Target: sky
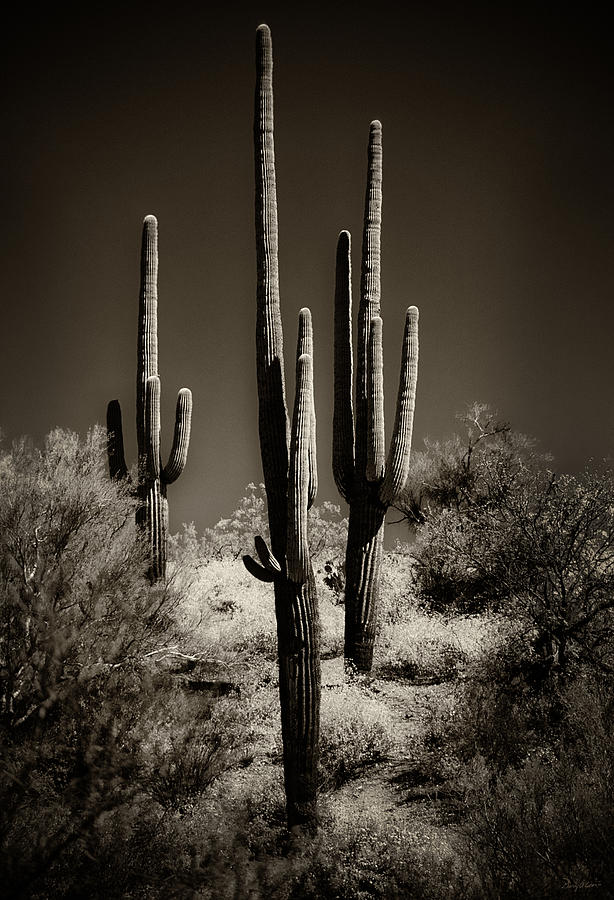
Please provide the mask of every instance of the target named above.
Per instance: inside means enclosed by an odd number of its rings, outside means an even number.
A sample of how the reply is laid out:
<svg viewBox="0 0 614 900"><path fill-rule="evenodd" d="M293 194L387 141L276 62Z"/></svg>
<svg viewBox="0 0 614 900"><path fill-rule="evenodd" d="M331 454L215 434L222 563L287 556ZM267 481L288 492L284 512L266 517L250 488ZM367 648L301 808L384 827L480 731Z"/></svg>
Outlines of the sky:
<svg viewBox="0 0 614 900"><path fill-rule="evenodd" d="M611 454L614 443L613 366L614 298L614 129L611 31L595 10L579 19L553 6L415 3L364 5L272 4L112 4L22 6L2 39L2 113L0 423L6 444L26 433L38 442L56 425L82 432L103 421L108 400L121 400L128 464L133 461L139 259L142 219L152 212L160 221L159 364L162 386L162 447L169 452L177 390L186 385L194 394L194 417L188 466L169 492L171 532L193 520L200 530L232 512L248 483L261 481L255 372L255 259L252 136L255 28L263 21L271 27L273 43L281 299L290 400L298 310L312 308L320 486L319 499L340 502L331 474L332 336L335 245L341 228L354 235L354 302L356 307L369 123L377 117L383 124L382 308L388 437L394 413L405 308L413 303L420 308L420 361L413 447L457 430L456 415L474 401L489 403L516 429L536 437L561 470L573 471Z"/></svg>

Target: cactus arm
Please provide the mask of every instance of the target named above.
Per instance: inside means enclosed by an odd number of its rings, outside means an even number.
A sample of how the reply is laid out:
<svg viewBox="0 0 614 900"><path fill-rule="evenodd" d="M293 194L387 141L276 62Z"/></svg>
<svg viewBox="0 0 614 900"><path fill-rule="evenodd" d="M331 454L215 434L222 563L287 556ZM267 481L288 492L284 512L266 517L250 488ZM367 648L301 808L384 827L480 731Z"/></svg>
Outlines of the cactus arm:
<svg viewBox="0 0 614 900"><path fill-rule="evenodd" d="M107 407L107 449L110 477L114 480L121 480L127 476L128 472L125 460L122 423L121 407L118 400L112 400Z"/></svg>
<svg viewBox="0 0 614 900"><path fill-rule="evenodd" d="M257 579L263 582L270 583L274 581L275 575L270 571L259 564L250 556L246 554L242 556L242 560L248 572Z"/></svg>
<svg viewBox="0 0 614 900"><path fill-rule="evenodd" d="M155 375L147 379L145 387L145 424L147 440L146 454L147 474L149 480L156 480L160 478L160 400L161 388L159 376Z"/></svg>
<svg viewBox="0 0 614 900"><path fill-rule="evenodd" d="M404 486L409 473L418 370L419 343L418 338L418 309L414 306L407 309L403 341L401 368L394 428L386 466L386 474L380 490L380 499L386 505L393 504Z"/></svg>
<svg viewBox="0 0 614 900"><path fill-rule="evenodd" d="M279 299L278 234L273 119L273 66L271 34L268 26L262 25L257 29L256 48L256 82L254 128L256 204L255 215L257 255L257 317L256 326L258 395L259 399L259 431L263 471L268 503L272 548L275 555L280 559L285 556L288 462L288 419L285 395L283 356L283 338Z"/></svg>
<svg viewBox="0 0 614 900"><path fill-rule="evenodd" d="M337 244L334 315L334 402L333 425L333 476L339 492L344 499L349 500L354 478L354 418L352 396L353 373L352 330L351 270L351 237L349 231L341 231Z"/></svg>
<svg viewBox="0 0 614 900"><path fill-rule="evenodd" d="M312 397L311 402L312 416L309 449L309 482L308 509L312 506L317 494L318 485L317 464L316 429L316 423L315 406L313 396L313 378L312 380ZM311 311L307 308L302 308L299 313L299 324L297 346L297 381L299 360L303 354L309 355L313 359L313 333Z"/></svg>
<svg viewBox="0 0 614 900"><path fill-rule="evenodd" d="M158 224L154 215L147 215L144 220L143 225L141 251L141 274L140 283L137 367L137 401L136 408L137 430L137 445L139 461L147 455L147 437L145 423L145 395L147 378L158 373L157 318L158 295L157 285L158 277Z"/></svg>
<svg viewBox="0 0 614 900"><path fill-rule="evenodd" d="M273 555L262 537L259 535L255 537L255 548L262 565L268 570L274 574L281 574L281 567L277 559Z"/></svg>
<svg viewBox="0 0 614 900"><path fill-rule="evenodd" d="M373 318L380 315L380 257L381 235L382 179L382 131L381 124L378 120L371 122L368 149L368 168L363 231L361 274L361 288L358 321L357 375L356 388L356 471L363 476L366 469L368 433L368 379L367 366L370 323Z"/></svg>
<svg viewBox="0 0 614 900"><path fill-rule="evenodd" d="M380 313L381 232L382 206L382 126L380 121L374 120L370 125L368 149L368 168L363 229L362 262L361 269L361 303L366 307L368 314L367 322Z"/></svg>
<svg viewBox="0 0 614 900"><path fill-rule="evenodd" d="M303 353L298 360L295 402L291 435L288 505L287 570L289 579L300 585L307 580L309 569L309 551L307 535L307 516L310 478L309 453L313 415L313 387L312 360L309 355Z"/></svg>
<svg viewBox="0 0 614 900"><path fill-rule="evenodd" d="M307 307L300 309L299 316L296 363L296 371L298 375L300 357L305 354L313 357L313 333L311 313Z"/></svg>
<svg viewBox="0 0 614 900"><path fill-rule="evenodd" d="M369 341L368 370L368 438L366 476L369 482L379 482L384 477L385 467L384 391L382 337L382 321L381 317L374 317L371 322Z"/></svg>
<svg viewBox="0 0 614 900"><path fill-rule="evenodd" d="M183 388L178 392L175 420L173 443L169 459L162 472L162 479L166 485L173 483L182 473L187 461L191 427L192 405L192 393L188 388Z"/></svg>

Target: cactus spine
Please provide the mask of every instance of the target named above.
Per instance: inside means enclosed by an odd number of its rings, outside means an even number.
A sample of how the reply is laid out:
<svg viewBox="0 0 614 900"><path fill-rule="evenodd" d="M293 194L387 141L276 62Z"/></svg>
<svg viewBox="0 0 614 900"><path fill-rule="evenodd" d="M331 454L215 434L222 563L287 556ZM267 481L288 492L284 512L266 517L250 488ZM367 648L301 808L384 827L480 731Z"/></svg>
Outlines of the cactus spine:
<svg viewBox="0 0 614 900"><path fill-rule="evenodd" d="M382 335L382 321L380 317L380 252L382 185L382 130L379 120L370 125L368 152L368 171L363 232L360 304L358 314L358 326L355 416L352 401L353 360L352 351L351 241L349 232L342 230L337 244L334 331L333 474L340 493L349 505L349 521L346 554L346 580L345 659L359 671L368 672L372 667L380 577L385 517L388 506L393 505L405 483L409 470L418 363L418 309L413 306L407 310L403 341L400 379L394 428L387 459L385 452Z"/></svg>
<svg viewBox="0 0 614 900"><path fill-rule="evenodd" d="M168 520L167 486L179 477L186 464L191 427L192 397L190 389L183 388L179 391L176 410L173 444L167 465L162 467L160 455L160 379L158 373L157 297L158 269L158 223L153 215L144 218L141 253L141 277L139 303L136 399L137 463L137 488L138 504L136 520L146 537L149 549L149 567L148 576L153 583L165 576ZM125 461L120 403L115 400L108 404L107 413L108 453L111 478L125 478L128 473Z"/></svg>
<svg viewBox="0 0 614 900"><path fill-rule="evenodd" d="M280 698L288 827L314 831L318 825L316 806L320 697L319 617L315 585L307 541L308 512L317 488L315 445L315 416L313 400L313 345L311 316L307 308L300 312L296 367L296 387L292 425L289 431L284 379L283 340L279 298L277 211L273 131L272 47L269 27L261 24L256 33L256 85L254 131L255 159L257 269L257 322L256 339L260 445L267 500L271 550L260 536L255 541L260 564L247 555L243 561L254 576L273 583L277 625Z"/></svg>

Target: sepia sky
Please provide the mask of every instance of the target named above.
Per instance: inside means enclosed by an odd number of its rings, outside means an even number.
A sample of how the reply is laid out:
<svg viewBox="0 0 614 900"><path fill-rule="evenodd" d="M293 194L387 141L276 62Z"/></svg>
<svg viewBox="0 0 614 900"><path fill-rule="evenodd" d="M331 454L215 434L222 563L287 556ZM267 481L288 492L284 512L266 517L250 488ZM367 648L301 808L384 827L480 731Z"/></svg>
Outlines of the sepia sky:
<svg viewBox="0 0 614 900"><path fill-rule="evenodd" d="M248 482L261 480L255 375L255 264L252 133L255 29L261 21L270 24L273 41L281 297L290 392L298 310L307 304L314 316L320 499L339 500L331 475L332 363L332 303L336 236L343 227L353 232L356 306L369 121L382 120L384 140L382 290L388 435L394 411L404 313L410 303L420 307L420 362L413 446L454 431L456 414L474 400L490 403L517 429L537 437L560 469L577 470L589 459L611 455L614 444L614 139L611 31L595 12L578 20L553 5L536 14L516 5L416 4L333 5L274 3L212 5L213 12L180 3L103 5L22 7L3 41L2 82L0 423L6 442L26 433L38 440L56 424L82 432L104 419L107 401L117 397L122 403L128 463L134 460L136 335L141 224L146 213L158 216L160 232L159 329L163 453L170 449L177 389L188 385L195 395L192 439L187 470L169 490L172 531L193 519L200 530L232 511Z"/></svg>

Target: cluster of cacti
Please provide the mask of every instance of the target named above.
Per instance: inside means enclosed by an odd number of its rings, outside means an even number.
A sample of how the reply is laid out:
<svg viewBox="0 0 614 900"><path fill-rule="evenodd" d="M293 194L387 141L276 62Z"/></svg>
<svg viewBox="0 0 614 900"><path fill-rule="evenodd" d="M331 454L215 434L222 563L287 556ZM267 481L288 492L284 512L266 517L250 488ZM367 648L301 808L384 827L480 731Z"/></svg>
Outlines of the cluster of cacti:
<svg viewBox="0 0 614 900"><path fill-rule="evenodd" d="M138 505L136 519L148 542L149 554L149 577L152 583L165 575L168 517L167 486L176 480L184 469L187 457L191 425L192 397L190 389L182 388L178 393L173 443L167 466L162 466L160 454L160 379L158 373L157 301L158 264L158 222L151 214L144 219L141 252L141 278L139 302L137 372L136 396L137 466L137 489ZM122 478L128 475L124 452L120 403L115 399L109 403L107 412L108 454L111 478Z"/></svg>
<svg viewBox="0 0 614 900"><path fill-rule="evenodd" d="M273 128L272 46L269 28L263 25L258 28L256 46L257 74L254 129L256 189L257 295L257 332L256 339L260 445L267 498L271 548L258 536L255 543L261 565L250 557L243 557L249 572L274 585L278 642L279 682L288 826L315 829L317 821L316 807L320 697L319 618L315 585L308 547L308 509L314 501L317 485L315 449L315 416L313 398L312 330L309 309L300 310L297 353L296 388L293 419L289 435L285 394L282 326L279 297L277 212Z"/></svg>
<svg viewBox="0 0 614 900"><path fill-rule="evenodd" d="M342 230L337 246L334 330L334 377L333 474L340 493L350 506L345 569L345 660L360 671L368 672L372 667L381 566L385 516L406 482L409 469L418 362L418 309L413 306L407 310L404 334L400 380L393 434L387 458L385 451L382 328L380 313L380 246L382 190L382 138L380 121L373 121L370 128L362 255L360 304L358 316L357 363L354 410L352 402L353 381L351 275L351 252L350 233Z"/></svg>
<svg viewBox="0 0 614 900"><path fill-rule="evenodd" d="M262 24L257 31L254 135L256 188L257 296L256 340L260 446L268 507L270 549L260 535L254 539L259 563L249 556L242 558L252 575L274 585L278 643L280 697L288 826L316 829L316 811L320 694L319 615L308 541L308 514L317 490L312 327L309 309L300 311L296 366L296 389L292 424L289 428L285 391L282 327L279 292L277 206L273 128L272 45L269 27ZM358 331L358 352L354 408L353 377L350 235L341 231L337 249L334 331L334 386L333 469L336 484L350 507L346 562L346 613L345 658L360 671L369 671L372 666L385 514L402 489L408 475L418 362L418 310L411 306L407 311L395 424L390 449L385 458L380 261L382 150L380 122L374 121L370 130ZM191 391L179 391L172 451L166 468L160 462L160 381L157 370L157 221L150 215L144 219L139 316L137 390L138 496L137 521L149 540L151 581L165 573L168 508L165 488L181 474L186 461L191 423ZM108 449L111 477L127 477L119 402L113 401L108 408Z"/></svg>

